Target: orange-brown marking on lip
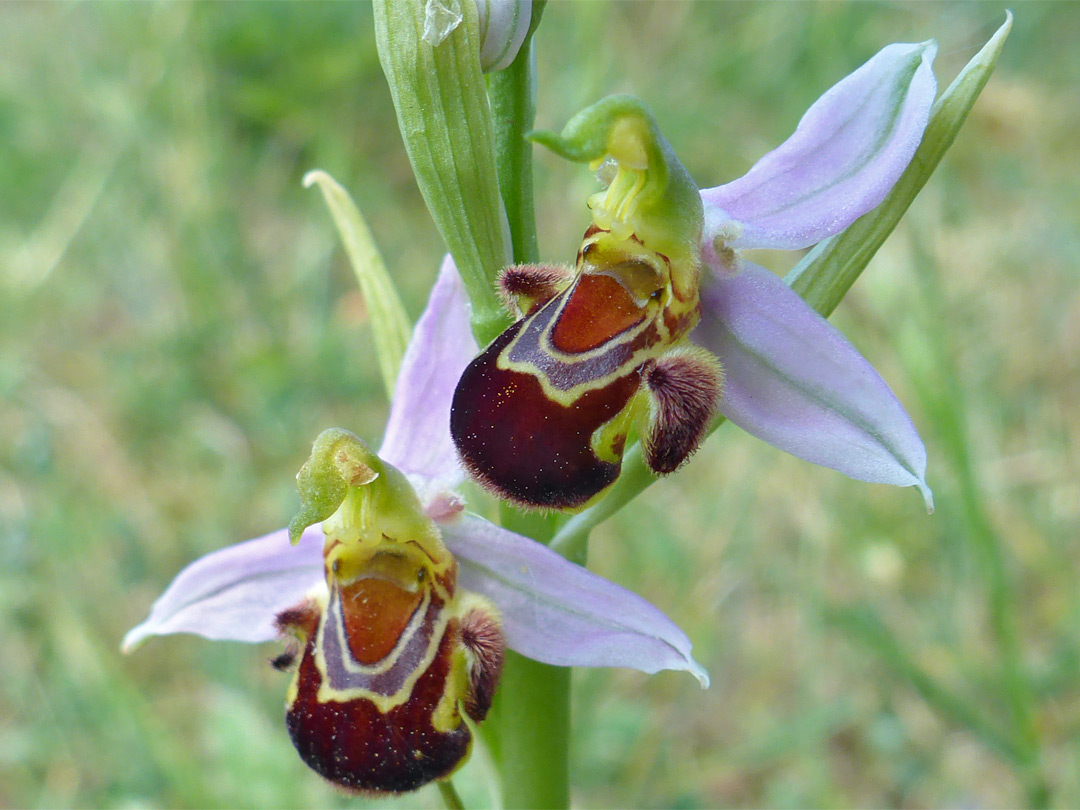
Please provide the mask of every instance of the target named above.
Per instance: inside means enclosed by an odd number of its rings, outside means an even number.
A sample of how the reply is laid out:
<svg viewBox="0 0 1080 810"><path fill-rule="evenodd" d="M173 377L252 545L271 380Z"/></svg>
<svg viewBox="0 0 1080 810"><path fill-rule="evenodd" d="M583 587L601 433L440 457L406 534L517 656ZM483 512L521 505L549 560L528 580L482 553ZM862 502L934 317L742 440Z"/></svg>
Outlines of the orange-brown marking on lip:
<svg viewBox="0 0 1080 810"><path fill-rule="evenodd" d="M387 656L395 646L422 598L420 593L410 593L394 583L382 579L364 578L341 588L341 604L350 651L357 662L366 665L374 664Z"/></svg>
<svg viewBox="0 0 1080 810"><path fill-rule="evenodd" d="M593 350L641 321L645 314L619 282L608 275L583 275L578 281L568 299L551 334L551 342L557 350L570 354Z"/></svg>

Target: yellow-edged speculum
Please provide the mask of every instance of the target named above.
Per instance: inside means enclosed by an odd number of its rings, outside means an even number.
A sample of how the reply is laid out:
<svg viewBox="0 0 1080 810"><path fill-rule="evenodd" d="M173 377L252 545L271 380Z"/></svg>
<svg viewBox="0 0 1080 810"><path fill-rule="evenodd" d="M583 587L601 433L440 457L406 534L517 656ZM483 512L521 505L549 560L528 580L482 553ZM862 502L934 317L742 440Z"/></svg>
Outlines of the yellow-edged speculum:
<svg viewBox="0 0 1080 810"><path fill-rule="evenodd" d="M503 497L526 507L568 509L581 508L616 481L630 430L640 436L649 466L658 473L670 473L686 460L700 443L719 398L721 370L710 354L690 346L685 337L700 318L696 265L674 264L669 256L651 249L633 234L621 238L594 224L586 233L574 270L537 266L508 267L499 278L504 297L522 316L466 368L454 396L450 429L465 466L474 478Z"/></svg>
<svg viewBox="0 0 1080 810"><path fill-rule="evenodd" d="M304 762L323 777L348 791L373 794L410 791L449 775L466 759L472 738L462 714L478 722L486 716L502 669L504 643L497 611L483 598L457 588L457 563L445 547L434 524L422 514L401 473L375 459L379 473L365 485L349 488L340 508L323 525L328 538L323 552L327 590L278 615L278 627L294 646L291 658L299 660L286 700L286 722L291 739ZM275 659L275 666L288 666L289 654ZM333 447L328 455L344 457Z"/></svg>

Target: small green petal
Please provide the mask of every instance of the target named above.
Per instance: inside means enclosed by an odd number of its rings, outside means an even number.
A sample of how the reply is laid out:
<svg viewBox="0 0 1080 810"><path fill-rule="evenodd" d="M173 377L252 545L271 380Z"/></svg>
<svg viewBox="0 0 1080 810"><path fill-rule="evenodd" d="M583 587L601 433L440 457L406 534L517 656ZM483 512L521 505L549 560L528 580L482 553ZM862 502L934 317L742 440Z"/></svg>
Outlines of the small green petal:
<svg viewBox="0 0 1080 810"><path fill-rule="evenodd" d="M303 177L304 188L318 183L348 255L370 316L377 357L388 398L392 398L397 376L410 335L409 321L381 254L359 210L346 190L324 171L312 170Z"/></svg>

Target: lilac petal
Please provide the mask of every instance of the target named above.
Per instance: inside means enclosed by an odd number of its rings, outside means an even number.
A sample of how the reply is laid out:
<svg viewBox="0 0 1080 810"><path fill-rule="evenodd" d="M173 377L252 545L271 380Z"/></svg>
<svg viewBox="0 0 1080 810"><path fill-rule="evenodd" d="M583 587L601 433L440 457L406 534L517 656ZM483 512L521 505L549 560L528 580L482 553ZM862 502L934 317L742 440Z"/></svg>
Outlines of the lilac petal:
<svg viewBox="0 0 1080 810"><path fill-rule="evenodd" d="M147 619L127 633L122 643L122 650L128 653L149 636L191 632L215 640L231 640L255 643L279 637L273 621L277 613L298 603L323 580L323 533L319 524L306 530L296 546L291 545L286 529L216 551L198 559L182 570L154 604Z"/></svg>
<svg viewBox="0 0 1080 810"><path fill-rule="evenodd" d="M936 92L936 81L931 67L937 45L931 41L922 44L891 44L825 93L803 116L794 134L778 148L765 155L743 177L725 185L701 191L706 211L706 247L718 236L730 247L796 249L806 247L842 230L880 203L906 168L922 138Z"/></svg>
<svg viewBox="0 0 1080 810"><path fill-rule="evenodd" d="M925 481L926 451L909 417L884 380L840 332L812 309L777 276L751 262L743 262L743 272L733 277L707 279L702 291L703 319L691 338L720 357L726 377L720 411L742 429L793 455L842 472L859 480L920 488L930 512L933 508L932 494Z"/></svg>
<svg viewBox="0 0 1080 810"><path fill-rule="evenodd" d="M687 670L707 689L708 674L691 656L691 643L684 633L658 609L639 596L572 563L545 546L469 514L441 526L445 543L458 560L460 586L489 598L500 609L508 646L529 658L559 666L604 666L633 668L650 674L664 669Z"/></svg>
<svg viewBox="0 0 1080 810"><path fill-rule="evenodd" d="M429 498L435 492L452 489L464 479L449 432L450 405L457 382L466 366L478 350L469 325L468 302L463 285L451 257L446 255L427 306L416 325L399 373L384 439L379 456L410 475Z"/></svg>

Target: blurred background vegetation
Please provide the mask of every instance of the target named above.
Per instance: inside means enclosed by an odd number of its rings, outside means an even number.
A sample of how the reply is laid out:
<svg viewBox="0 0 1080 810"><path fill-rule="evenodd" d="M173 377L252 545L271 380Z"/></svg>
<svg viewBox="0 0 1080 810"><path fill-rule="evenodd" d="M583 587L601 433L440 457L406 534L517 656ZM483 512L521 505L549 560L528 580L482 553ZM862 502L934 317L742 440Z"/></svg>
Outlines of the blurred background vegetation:
<svg viewBox="0 0 1080 810"><path fill-rule="evenodd" d="M376 57L369 7L337 3L66 3L0 5L0 806L252 807L352 805L303 768L281 724L286 678L265 663L274 651L180 637L156 640L126 659L117 644L180 567L202 553L282 526L297 504L292 480L315 434L339 424L376 443L387 411L361 301L319 193L300 188L304 171L323 167L350 189L371 223L413 317L420 312L443 249L412 180ZM1077 595L1080 522L1080 230L1080 12L1075 4L1022 4L998 69L941 169L833 318L899 393L926 441L938 512L928 517L916 492L859 483L786 456L726 425L681 473L659 484L593 535L592 566L664 607L688 632L714 683L705 693L686 675L603 670L576 675L573 800L580 806L1015 806L1041 800L1080 806L1080 600ZM788 134L817 95L890 41L940 40L936 69L942 88L1003 20L1002 3L773 4L552 2L538 34L539 126L559 128L577 110L609 92L635 92L649 103L692 174L706 187L734 178ZM537 179L542 256L569 261L587 221L584 199L594 182L581 168L538 154ZM780 273L797 257L758 256ZM439 804L428 790L404 803Z"/></svg>

